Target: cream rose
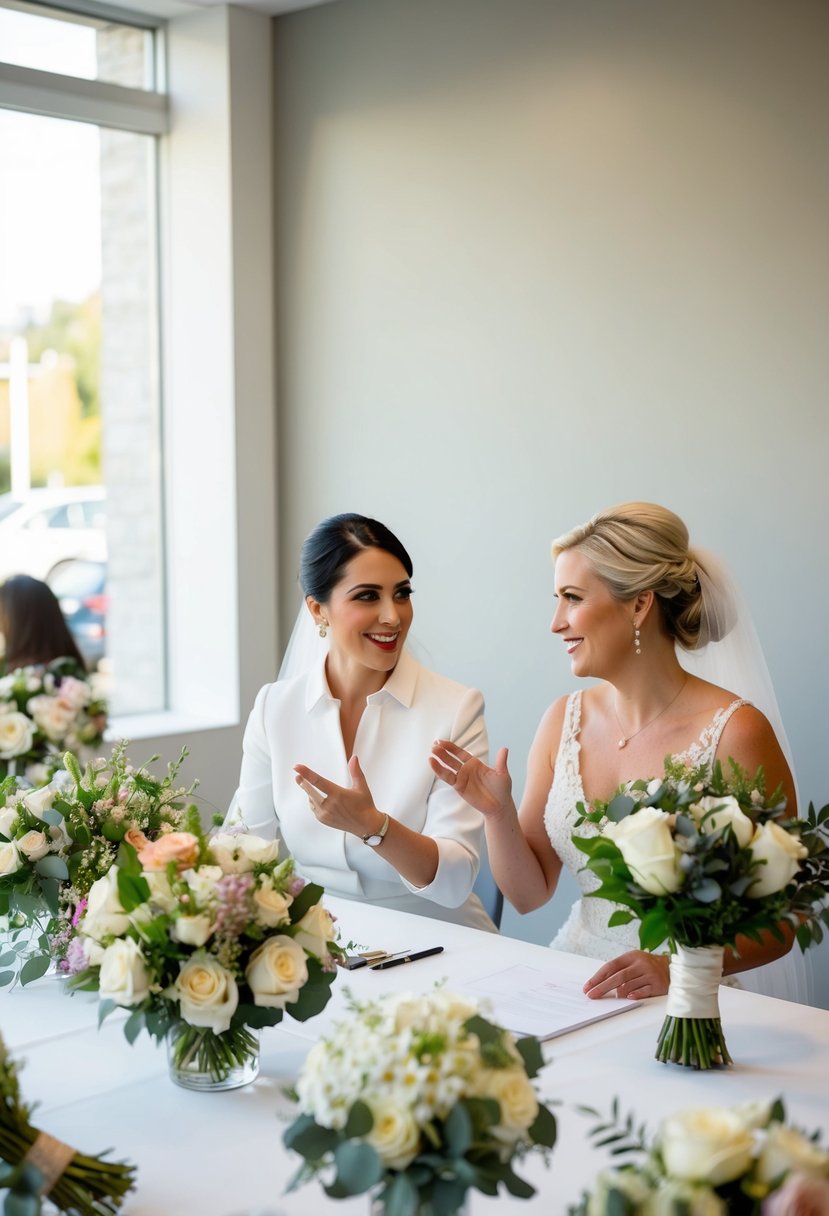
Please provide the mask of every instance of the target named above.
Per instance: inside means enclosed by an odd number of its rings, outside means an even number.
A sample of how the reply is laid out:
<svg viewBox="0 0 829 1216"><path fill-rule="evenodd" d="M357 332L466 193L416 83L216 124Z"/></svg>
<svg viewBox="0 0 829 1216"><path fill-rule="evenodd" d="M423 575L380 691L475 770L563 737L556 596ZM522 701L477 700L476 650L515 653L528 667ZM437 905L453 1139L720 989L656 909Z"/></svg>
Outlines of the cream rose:
<svg viewBox="0 0 829 1216"><path fill-rule="evenodd" d="M18 819L18 813L15 806L7 806L0 813L0 835L4 836L8 839L11 839L12 833L17 825Z"/></svg>
<svg viewBox="0 0 829 1216"><path fill-rule="evenodd" d="M73 710L82 708L89 704L92 698L91 690L86 681L70 676L66 676L62 679L58 692L59 700L63 702Z"/></svg>
<svg viewBox="0 0 829 1216"><path fill-rule="evenodd" d="M19 850L30 862L38 861L50 852L49 841L43 832L31 829L16 841Z"/></svg>
<svg viewBox="0 0 829 1216"><path fill-rule="evenodd" d="M28 811L35 816L42 819L44 811L51 808L58 793L57 789L50 785L27 793L22 800Z"/></svg>
<svg viewBox="0 0 829 1216"><path fill-rule="evenodd" d="M738 1113L714 1108L701 1108L687 1111L663 1120L659 1136L660 1147L667 1174L674 1179L705 1182L715 1187L735 1179L748 1170L753 1158L753 1136Z"/></svg>
<svg viewBox="0 0 829 1216"><path fill-rule="evenodd" d="M242 873L251 871L255 864L267 864L278 859L279 843L275 840L270 841L249 833L226 833L220 832L213 836L208 843L217 863L224 873Z"/></svg>
<svg viewBox="0 0 829 1216"><path fill-rule="evenodd" d="M196 836L186 832L170 832L147 844L138 854L139 861L146 872L165 872L169 863L174 863L179 872L193 866L198 859L199 849L199 842Z"/></svg>
<svg viewBox="0 0 829 1216"><path fill-rule="evenodd" d="M47 695L40 695L31 698L27 704L27 709L37 726L49 740L55 743L60 743L69 729L75 716L75 711L69 707L61 704L57 698Z"/></svg>
<svg viewBox="0 0 829 1216"><path fill-rule="evenodd" d="M34 735L34 724L25 714L13 712L0 716L0 759L8 760L24 754L32 748Z"/></svg>
<svg viewBox="0 0 829 1216"><path fill-rule="evenodd" d="M704 834L710 835L723 832L729 825L741 848L747 846L752 837L755 826L753 822L742 810L736 799L732 795L721 797L707 796L690 805L688 809L697 824L701 826Z"/></svg>
<svg viewBox="0 0 829 1216"><path fill-rule="evenodd" d="M666 813L654 807L646 807L627 816L618 823L608 822L603 833L615 843L637 883L646 891L653 894L666 894L678 890L685 878L679 867L680 852L674 843Z"/></svg>
<svg viewBox="0 0 829 1216"><path fill-rule="evenodd" d="M203 946L211 935L213 930L210 917L206 913L188 916L180 916L173 922L171 933L173 938L183 944L199 947Z"/></svg>
<svg viewBox="0 0 829 1216"><path fill-rule="evenodd" d="M120 901L117 883L118 867L114 864L106 874L94 882L89 890L87 906L81 926L84 933L98 940L108 935L119 937L125 933L130 921Z"/></svg>
<svg viewBox="0 0 829 1216"><path fill-rule="evenodd" d="M774 822L769 821L757 828L749 846L755 861L766 862L755 870L757 876L745 893L751 898L759 898L783 890L799 870L801 860L808 855L808 849L800 841L798 836L787 831Z"/></svg>
<svg viewBox="0 0 829 1216"><path fill-rule="evenodd" d="M22 868L24 861L15 841L11 841L6 843L0 843L0 876L10 875L16 872Z"/></svg>
<svg viewBox="0 0 829 1216"><path fill-rule="evenodd" d="M265 940L252 955L246 969L246 979L254 998L254 1005L266 1007L284 1008L297 1000L301 989L308 979L307 962L304 949L292 938L282 935L278 935Z"/></svg>
<svg viewBox="0 0 829 1216"><path fill-rule="evenodd" d="M191 1025L209 1029L218 1034L227 1030L238 1005L238 989L234 976L206 951L197 951L181 968L175 986L182 1018Z"/></svg>
<svg viewBox="0 0 829 1216"><path fill-rule="evenodd" d="M481 1076L479 1092L481 1096L493 1098L499 1103L501 1114L499 1123L490 1129L495 1138L511 1144L533 1123L538 1113L538 1101L532 1086L522 1067L486 1070Z"/></svg>
<svg viewBox="0 0 829 1216"><path fill-rule="evenodd" d="M760 1181L771 1182L783 1174L795 1170L815 1175L826 1176L829 1172L829 1153L794 1129L775 1123L769 1127L759 1159L757 1173Z"/></svg>
<svg viewBox="0 0 829 1216"><path fill-rule="evenodd" d="M110 999L123 1006L134 1006L143 1001L149 994L149 975L139 946L131 937L117 940L104 949L100 962L99 989L99 999Z"/></svg>
<svg viewBox="0 0 829 1216"><path fill-rule="evenodd" d="M332 918L322 904L315 904L308 910L295 927L294 940L306 950L322 961L327 959L329 942L333 940L335 934Z"/></svg>
<svg viewBox="0 0 829 1216"><path fill-rule="evenodd" d="M388 1168L400 1170L405 1169L417 1154L420 1142L420 1132L411 1110L405 1103L404 1099L390 1098L371 1107L374 1123L371 1130L366 1137L367 1142L373 1147Z"/></svg>
<svg viewBox="0 0 829 1216"><path fill-rule="evenodd" d="M263 876L253 895L256 919L259 924L268 928L275 928L288 922L288 911L293 900L290 895L286 895L276 889L271 878L267 876Z"/></svg>

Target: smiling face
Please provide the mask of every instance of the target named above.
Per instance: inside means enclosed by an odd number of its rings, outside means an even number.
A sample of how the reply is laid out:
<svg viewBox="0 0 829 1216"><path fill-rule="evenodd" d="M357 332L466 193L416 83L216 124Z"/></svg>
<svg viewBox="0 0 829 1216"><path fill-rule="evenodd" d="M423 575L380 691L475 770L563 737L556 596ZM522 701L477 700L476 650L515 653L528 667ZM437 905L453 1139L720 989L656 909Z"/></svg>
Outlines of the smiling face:
<svg viewBox="0 0 829 1216"><path fill-rule="evenodd" d="M552 632L562 639L570 656L572 674L583 677L609 678L620 662L628 661L633 654L633 625L635 601L620 601L614 598L606 584L595 572L589 560L574 547L563 552L557 558L555 570L557 605L551 626Z"/></svg>
<svg viewBox="0 0 829 1216"><path fill-rule="evenodd" d="M308 604L316 621L327 621L331 642L328 660L340 677L347 680L349 671L367 668L386 678L395 667L411 625L413 614L411 581L399 559L384 550L373 547L361 551L346 565L326 604L321 604L309 597Z"/></svg>

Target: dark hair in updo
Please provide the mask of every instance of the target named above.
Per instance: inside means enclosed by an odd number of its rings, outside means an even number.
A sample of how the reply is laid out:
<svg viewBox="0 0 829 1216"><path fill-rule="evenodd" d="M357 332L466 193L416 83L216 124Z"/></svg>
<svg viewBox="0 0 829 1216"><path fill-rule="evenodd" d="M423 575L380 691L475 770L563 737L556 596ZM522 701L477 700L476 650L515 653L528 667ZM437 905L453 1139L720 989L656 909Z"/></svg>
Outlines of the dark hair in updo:
<svg viewBox="0 0 829 1216"><path fill-rule="evenodd" d="M699 572L705 568L689 544L688 528L676 514L656 503L630 502L600 512L587 522L553 541L553 557L568 549L577 549L589 559L597 575L604 581L615 598L626 601L644 590L653 590L669 634L685 649L693 650L717 639L705 614Z"/></svg>
<svg viewBox="0 0 829 1216"><path fill-rule="evenodd" d="M301 549L299 579L303 594L323 604L327 603L347 564L360 552L369 548L376 548L388 553L400 561L410 578L413 572L413 565L409 554L394 534L379 521L357 514L348 513L334 516L322 521L306 539Z"/></svg>

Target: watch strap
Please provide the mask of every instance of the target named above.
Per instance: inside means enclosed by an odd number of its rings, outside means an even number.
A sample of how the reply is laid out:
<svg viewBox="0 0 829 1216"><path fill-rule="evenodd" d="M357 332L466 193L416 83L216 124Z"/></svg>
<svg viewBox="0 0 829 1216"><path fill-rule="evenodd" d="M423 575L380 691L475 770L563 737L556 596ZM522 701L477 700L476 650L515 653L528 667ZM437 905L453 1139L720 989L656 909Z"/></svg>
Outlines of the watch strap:
<svg viewBox="0 0 829 1216"><path fill-rule="evenodd" d="M378 831L366 835L361 838L364 843L372 847L378 847L382 842L389 828L390 818L388 813L384 813L384 817L382 825Z"/></svg>

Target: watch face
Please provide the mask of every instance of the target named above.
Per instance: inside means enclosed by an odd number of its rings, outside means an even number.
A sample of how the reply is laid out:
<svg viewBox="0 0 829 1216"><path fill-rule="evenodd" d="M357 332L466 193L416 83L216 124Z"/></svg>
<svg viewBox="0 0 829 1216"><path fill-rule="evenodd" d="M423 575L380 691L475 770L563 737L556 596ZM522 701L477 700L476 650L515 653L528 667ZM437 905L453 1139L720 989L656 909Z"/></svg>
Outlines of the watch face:
<svg viewBox="0 0 829 1216"><path fill-rule="evenodd" d="M369 845L375 847L381 843L383 836L378 833L376 833L365 838L364 837L364 842Z"/></svg>

